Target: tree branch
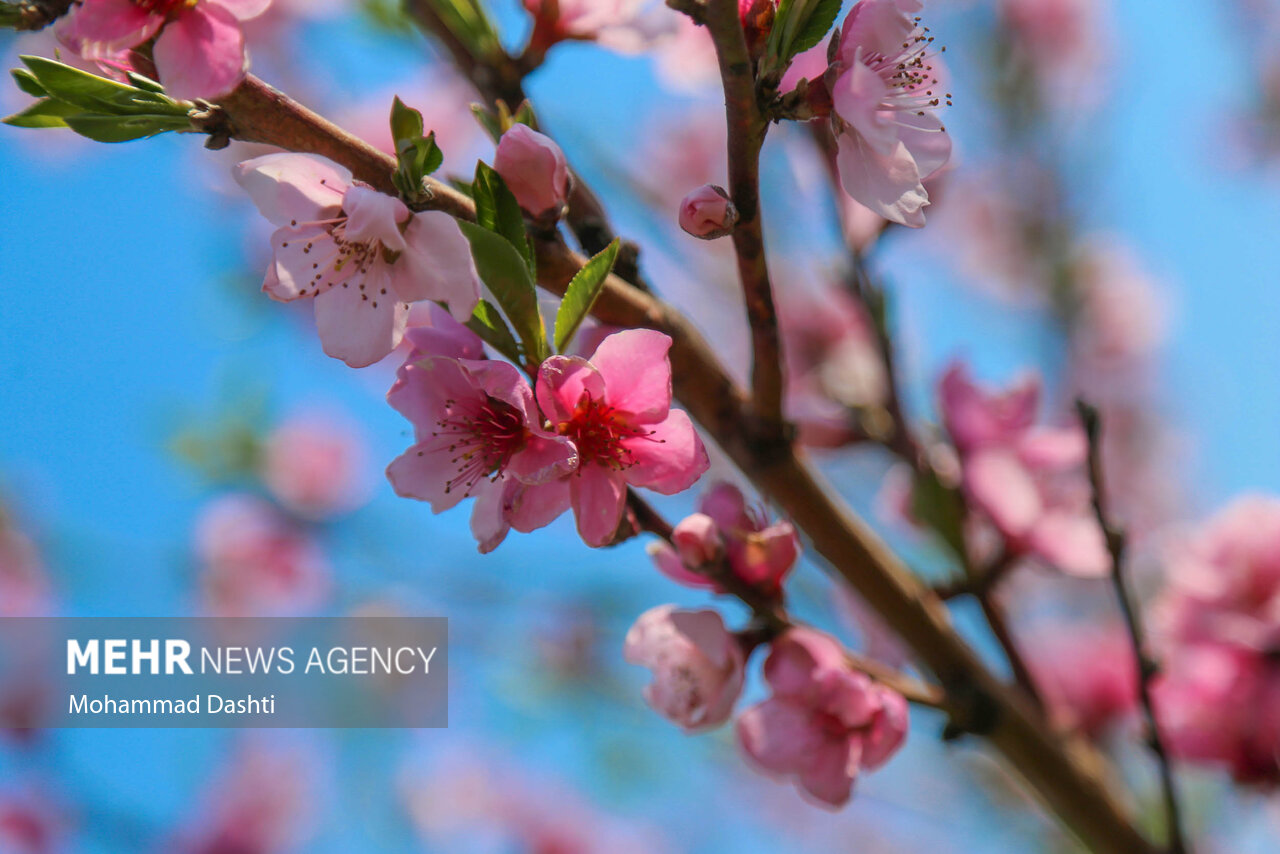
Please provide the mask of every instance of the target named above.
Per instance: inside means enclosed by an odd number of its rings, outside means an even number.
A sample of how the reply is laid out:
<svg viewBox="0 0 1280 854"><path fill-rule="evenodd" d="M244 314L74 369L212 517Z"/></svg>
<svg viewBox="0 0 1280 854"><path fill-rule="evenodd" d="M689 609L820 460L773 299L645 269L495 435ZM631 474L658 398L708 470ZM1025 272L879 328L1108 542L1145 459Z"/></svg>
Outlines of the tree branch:
<svg viewBox="0 0 1280 854"><path fill-rule="evenodd" d="M779 328L766 259L759 200L759 158L768 125L759 108L753 67L739 15L739 0L710 0L706 5L706 24L715 46L725 95L728 145L729 192L739 217L732 234L752 337L752 408L766 437L783 437L783 402L784 386Z"/></svg>
<svg viewBox="0 0 1280 854"><path fill-rule="evenodd" d="M5 7L6 21L19 31L33 31L42 29L56 21L60 17L67 14L73 4L73 0L21 0L21 2L0 4ZM16 13L16 22L11 20L9 13Z"/></svg>
<svg viewBox="0 0 1280 854"><path fill-rule="evenodd" d="M1088 440L1088 468L1095 516L1104 534L1108 551L1111 557L1111 578L1133 648L1137 671L1140 700L1147 730L1147 741L1157 761L1166 816L1169 854L1186 854L1189 850L1183 830L1178 799L1170 759L1162 737L1150 689L1151 680L1158 673L1158 665L1150 655L1145 643L1139 610L1128 590L1125 574L1127 543L1126 534L1110 518L1107 507L1101 449L1101 418L1098 410L1083 400L1077 400L1076 406Z"/></svg>
<svg viewBox="0 0 1280 854"><path fill-rule="evenodd" d="M658 329L674 339L670 353L675 394L692 416L748 476L795 523L834 572L858 591L938 678L950 696L966 699L967 714L959 715L962 728L984 734L1084 843L1100 854L1151 854L1154 850L1128 820L1095 770L1101 763L1081 745L1065 745L1033 707L997 679L952 627L945 607L863 522L836 499L800 451L790 445L762 444L742 429L751 415L746 396L731 379L699 331L667 304L610 274L591 312L605 324ZM235 137L328 156L377 189L393 194L394 159L354 137L252 77L214 111L215 127ZM559 296L587 260L556 238L536 239L540 285ZM431 181L432 198L428 205L466 219L475 218L470 200L438 181Z"/></svg>

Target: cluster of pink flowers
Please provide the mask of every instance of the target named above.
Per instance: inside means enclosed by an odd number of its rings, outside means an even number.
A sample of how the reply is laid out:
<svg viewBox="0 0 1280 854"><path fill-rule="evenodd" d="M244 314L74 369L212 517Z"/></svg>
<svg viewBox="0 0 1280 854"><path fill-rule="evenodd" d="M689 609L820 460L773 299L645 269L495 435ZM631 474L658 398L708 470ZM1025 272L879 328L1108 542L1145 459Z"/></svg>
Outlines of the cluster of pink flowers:
<svg viewBox="0 0 1280 854"><path fill-rule="evenodd" d="M83 0L57 26L59 39L86 60L118 60L122 52L141 45L155 37L154 59L158 75L168 94L177 99L209 99L231 92L244 78L248 65L242 22L258 17L269 7L271 0Z"/></svg>
<svg viewBox="0 0 1280 854"><path fill-rule="evenodd" d="M580 535L589 546L602 546L612 541L622 521L628 486L642 487L669 495L688 489L709 466L708 456L686 412L671 409L670 338L661 333L639 329L614 333L603 340L590 357L554 355L539 367L534 390L512 364L485 358L481 341L442 312L434 313L432 326L409 331L412 349L387 400L414 425L416 443L390 465L387 474L398 494L428 501L437 514L473 496L472 530L483 552L497 547L512 527L525 533L548 524L572 506Z"/></svg>
<svg viewBox="0 0 1280 854"><path fill-rule="evenodd" d="M1088 450L1082 429L1034 427L1041 391L1039 379L1030 375L1002 393L993 393L976 386L964 365L955 364L945 374L940 385L942 419L960 457L962 486L969 500L998 529L1010 557L1030 556L1071 575L1097 577L1106 574L1110 565L1103 536L1089 505L1089 486L1082 467Z"/></svg>
<svg viewBox="0 0 1280 854"><path fill-rule="evenodd" d="M1163 732L1173 751L1183 758L1224 766L1238 782L1272 785L1280 784L1280 590L1280 499L1252 495L1238 500L1214 517L1173 555L1169 567L1170 585L1157 605L1162 671L1156 685L1155 703Z"/></svg>
<svg viewBox="0 0 1280 854"><path fill-rule="evenodd" d="M906 699L851 667L839 642L827 635L808 628L790 628L774 641L764 667L764 677L773 695L739 714L736 727L739 745L751 762L769 775L793 780L804 795L825 806L840 806L848 801L859 773L881 767L904 742L909 722ZM623 653L628 661L652 669L654 679L643 694L654 709L690 733L710 729L729 721L742 690L747 653L744 639L728 631L715 611L683 611L667 604L644 613L627 634Z"/></svg>

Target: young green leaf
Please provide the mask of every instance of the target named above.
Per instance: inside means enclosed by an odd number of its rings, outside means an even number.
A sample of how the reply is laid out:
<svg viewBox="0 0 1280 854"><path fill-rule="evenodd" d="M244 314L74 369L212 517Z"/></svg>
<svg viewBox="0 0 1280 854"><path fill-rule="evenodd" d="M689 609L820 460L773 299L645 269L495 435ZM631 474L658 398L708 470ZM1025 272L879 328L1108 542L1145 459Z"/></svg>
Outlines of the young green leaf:
<svg viewBox="0 0 1280 854"><path fill-rule="evenodd" d="M473 198L475 202L477 222L484 227L505 237L516 249L524 259L532 276L536 276L536 262L532 247L526 235L523 213L516 199L499 174L486 164L478 161L473 184Z"/></svg>
<svg viewBox="0 0 1280 854"><path fill-rule="evenodd" d="M469 242L479 275L506 315L523 344L523 350L528 360L536 364L544 360L548 354L545 326L538 308L536 287L527 265L517 249L503 236L480 225L460 220L459 225Z"/></svg>
<svg viewBox="0 0 1280 854"><path fill-rule="evenodd" d="M185 118L163 115L137 115L127 116L99 115L80 113L64 117L65 124L77 133L95 141L107 143L125 142L156 135L160 133L188 128L189 124Z"/></svg>
<svg viewBox="0 0 1280 854"><path fill-rule="evenodd" d="M819 0L806 19L798 23L796 35L790 45L786 60L818 45L831 30L841 9L841 0Z"/></svg>
<svg viewBox="0 0 1280 854"><path fill-rule="evenodd" d="M4 118L3 123L16 127L35 128L67 127L65 118L70 115L78 114L82 111L76 106L44 97L20 112Z"/></svg>
<svg viewBox="0 0 1280 854"><path fill-rule="evenodd" d="M568 286L556 316L554 334L556 352L564 352L601 291L616 259L620 246L620 239L615 239L605 249L589 260L573 278Z"/></svg>
<svg viewBox="0 0 1280 854"><path fill-rule="evenodd" d="M393 101L390 117L390 127L397 150L403 141L410 140L415 140L424 136L424 124L422 116L418 110L408 107L396 96Z"/></svg>
<svg viewBox="0 0 1280 854"><path fill-rule="evenodd" d="M38 83L51 97L77 105L87 112L108 115L186 115L190 107L175 101L162 94L133 87L43 57L21 56L22 61L28 66Z"/></svg>
<svg viewBox="0 0 1280 854"><path fill-rule="evenodd" d="M486 300L482 300L475 308L472 316L466 323L467 327L477 334L487 343L504 356L517 364L521 362L520 348L514 336L498 309Z"/></svg>
<svg viewBox="0 0 1280 854"><path fill-rule="evenodd" d="M23 68L14 68L10 72L20 90L33 97L45 97L49 95L48 91L41 85L36 77L30 70Z"/></svg>

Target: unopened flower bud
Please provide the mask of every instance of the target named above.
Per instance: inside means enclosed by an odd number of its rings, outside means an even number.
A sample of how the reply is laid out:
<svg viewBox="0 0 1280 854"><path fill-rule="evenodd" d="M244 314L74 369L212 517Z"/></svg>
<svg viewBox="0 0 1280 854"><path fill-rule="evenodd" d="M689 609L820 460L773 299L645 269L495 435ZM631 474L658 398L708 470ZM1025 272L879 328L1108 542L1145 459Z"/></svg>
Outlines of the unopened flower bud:
<svg viewBox="0 0 1280 854"><path fill-rule="evenodd" d="M708 184L701 187L689 194L682 200L679 217L679 224L683 230L693 236L703 239L715 239L729 234L738 220L738 213L725 190L720 187Z"/></svg>
<svg viewBox="0 0 1280 854"><path fill-rule="evenodd" d="M494 166L512 192L522 208L534 217L557 216L564 205L569 189L569 172L565 155L558 145L548 137L522 124L515 124L503 134L497 147Z"/></svg>

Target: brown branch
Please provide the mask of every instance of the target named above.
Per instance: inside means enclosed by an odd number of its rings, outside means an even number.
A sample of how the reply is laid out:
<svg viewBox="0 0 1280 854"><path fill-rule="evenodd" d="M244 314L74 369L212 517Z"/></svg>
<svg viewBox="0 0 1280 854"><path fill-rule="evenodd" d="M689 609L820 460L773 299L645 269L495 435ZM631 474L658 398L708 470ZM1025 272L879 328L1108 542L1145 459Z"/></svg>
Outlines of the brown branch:
<svg viewBox="0 0 1280 854"><path fill-rule="evenodd" d="M33 31L42 29L56 21L60 17L67 14L73 4L73 0L24 0L6 6L16 7L18 21L12 25L17 31Z"/></svg>
<svg viewBox="0 0 1280 854"><path fill-rule="evenodd" d="M766 260L759 199L759 158L768 125L759 108L753 66L740 20L738 0L707 0L706 24L715 46L724 89L728 135L728 173L730 195L739 216L732 235L750 325L753 354L751 379L753 412L765 437L782 438L784 385L779 327Z"/></svg>
<svg viewBox="0 0 1280 854"><path fill-rule="evenodd" d="M668 305L610 274L591 312L605 324L659 329L673 338L671 353L674 392L692 416L748 476L798 526L835 574L850 583L938 678L950 697L968 699L956 713L964 729L980 732L1018 769L1044 802L1091 849L1102 854L1150 854L1154 850L1127 819L1097 771L1100 761L1083 746L1064 744L1035 709L999 681L952 627L945 606L914 576L867 525L836 499L800 451L789 445L760 442L743 429L750 416L747 400L698 331ZM380 190L394 192L390 177L395 161L253 78L222 102L211 122L233 136L328 156ZM536 240L541 285L561 296L571 278L587 260L555 238ZM469 199L439 182L428 182L434 196L429 205L469 219L475 215Z"/></svg>
<svg viewBox="0 0 1280 854"><path fill-rule="evenodd" d="M1149 653L1144 638L1139 610L1128 588L1125 575L1127 543L1125 532L1112 521L1107 506L1101 450L1101 418L1098 410L1083 400L1077 400L1076 406L1088 440L1088 467L1094 513L1104 535L1111 562L1111 579L1134 651L1140 699L1147 731L1147 742L1157 761L1166 816L1169 852L1173 854L1187 854L1189 848L1183 830L1171 761L1161 733L1152 697L1151 681L1158 672L1158 665Z"/></svg>
<svg viewBox="0 0 1280 854"><path fill-rule="evenodd" d="M777 598L766 594L743 580L722 562L722 566L711 568L690 567L691 571L704 573L726 591L749 607L763 631L762 640L772 640L787 630L801 624L788 615ZM843 649L844 655L850 666L899 693L911 703L937 709L949 710L948 698L940 687L922 682L882 662ZM655 535L671 544L672 526L646 501L629 488L628 505L639 529Z"/></svg>

